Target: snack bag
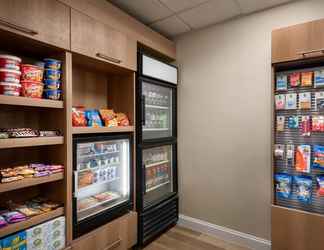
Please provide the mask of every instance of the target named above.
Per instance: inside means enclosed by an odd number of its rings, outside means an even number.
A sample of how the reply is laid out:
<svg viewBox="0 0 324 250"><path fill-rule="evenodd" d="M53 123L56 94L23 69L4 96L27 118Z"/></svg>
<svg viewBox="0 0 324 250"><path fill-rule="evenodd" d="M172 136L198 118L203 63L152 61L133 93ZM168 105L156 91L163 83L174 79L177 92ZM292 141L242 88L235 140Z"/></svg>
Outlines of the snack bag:
<svg viewBox="0 0 324 250"><path fill-rule="evenodd" d="M121 126L129 126L130 122L129 124L129 120L128 117L125 115L127 114L121 113L117 113L117 117L118 125Z"/></svg>
<svg viewBox="0 0 324 250"><path fill-rule="evenodd" d="M324 116L320 115L314 115L312 118L312 131L315 132L324 132Z"/></svg>
<svg viewBox="0 0 324 250"><path fill-rule="evenodd" d="M307 72L302 72L301 75L301 86L303 87L307 87L312 86L313 78L313 72L311 71Z"/></svg>
<svg viewBox="0 0 324 250"><path fill-rule="evenodd" d="M311 201L312 189L312 178L307 176L294 176L294 181L296 185L297 190L296 188L297 199L302 202L307 203L308 203Z"/></svg>
<svg viewBox="0 0 324 250"><path fill-rule="evenodd" d="M320 70L316 70L314 73L314 86L315 88L322 87L324 86L324 69L318 69Z"/></svg>
<svg viewBox="0 0 324 250"><path fill-rule="evenodd" d="M73 107L72 110L72 125L76 127L83 127L87 126L87 121L85 116L85 112L83 107Z"/></svg>
<svg viewBox="0 0 324 250"><path fill-rule="evenodd" d="M106 109L100 109L100 112L99 110L102 119L104 122L106 127L114 127L118 126L118 122L117 121L115 112L111 109L112 110Z"/></svg>
<svg viewBox="0 0 324 250"><path fill-rule="evenodd" d="M87 125L90 127L102 127L103 125L98 111L96 110L86 110L85 113L87 121Z"/></svg>
<svg viewBox="0 0 324 250"><path fill-rule="evenodd" d="M288 145L286 145L286 159L289 160L293 160L294 158L294 152L295 154L294 149L294 145L290 144Z"/></svg>
<svg viewBox="0 0 324 250"><path fill-rule="evenodd" d="M310 171L311 153L311 146L309 145L299 145L298 147L297 145L296 155L295 157L296 161L295 165L296 171L307 173L311 172Z"/></svg>
<svg viewBox="0 0 324 250"><path fill-rule="evenodd" d="M302 136L310 136L311 128L311 121L310 116L302 116L301 121L302 119L301 124L301 132Z"/></svg>
<svg viewBox="0 0 324 250"><path fill-rule="evenodd" d="M277 95L275 95L275 106L277 110L284 109L285 107L285 95L281 94Z"/></svg>
<svg viewBox="0 0 324 250"><path fill-rule="evenodd" d="M276 129L279 133L280 132L284 131L285 125L285 116L277 116L277 124Z"/></svg>
<svg viewBox="0 0 324 250"><path fill-rule="evenodd" d="M316 178L318 186L317 192L317 196L323 197L324 195L324 176L317 176Z"/></svg>
<svg viewBox="0 0 324 250"><path fill-rule="evenodd" d="M286 174L276 174L275 176L275 180L276 186L275 184L276 189L276 193L279 198L289 198L291 194L291 190L292 178L290 175Z"/></svg>
<svg viewBox="0 0 324 250"><path fill-rule="evenodd" d="M286 94L286 109L297 109L297 94L295 93L288 93L290 94Z"/></svg>
<svg viewBox="0 0 324 250"><path fill-rule="evenodd" d="M305 92L303 93L299 93L299 109L311 109L311 93L309 92Z"/></svg>
<svg viewBox="0 0 324 250"><path fill-rule="evenodd" d="M316 92L315 95L315 108L317 111L321 111L324 110L324 92Z"/></svg>
<svg viewBox="0 0 324 250"><path fill-rule="evenodd" d="M292 87L298 87L300 84L300 76L301 76L299 72L295 72L290 74L289 75L290 86Z"/></svg>
<svg viewBox="0 0 324 250"><path fill-rule="evenodd" d="M312 166L316 168L324 168L324 146L318 145L314 145L313 149L314 153L314 159L313 164Z"/></svg>
<svg viewBox="0 0 324 250"><path fill-rule="evenodd" d="M285 150L285 145L281 144L275 144L274 153L275 158L281 160L285 159L284 158Z"/></svg>
<svg viewBox="0 0 324 250"><path fill-rule="evenodd" d="M287 75L283 74L278 74L276 77L276 89L277 91L282 90L287 90L288 80L288 79Z"/></svg>
<svg viewBox="0 0 324 250"><path fill-rule="evenodd" d="M288 128L293 129L297 129L299 126L299 117L297 116L289 116L288 119Z"/></svg>

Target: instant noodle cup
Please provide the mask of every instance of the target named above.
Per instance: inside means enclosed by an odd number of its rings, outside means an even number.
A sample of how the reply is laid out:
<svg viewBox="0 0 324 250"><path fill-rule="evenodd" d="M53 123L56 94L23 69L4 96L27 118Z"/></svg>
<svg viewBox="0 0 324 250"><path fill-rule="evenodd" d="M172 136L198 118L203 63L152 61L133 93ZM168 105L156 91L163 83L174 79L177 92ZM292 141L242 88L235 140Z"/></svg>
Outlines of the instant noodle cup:
<svg viewBox="0 0 324 250"><path fill-rule="evenodd" d="M46 79L44 80L45 88L47 89L51 89L55 90L60 88L61 82L60 80L56 80Z"/></svg>
<svg viewBox="0 0 324 250"><path fill-rule="evenodd" d="M41 83L33 81L23 81L21 82L22 88L22 96L26 97L37 98L42 98L43 91L44 85Z"/></svg>
<svg viewBox="0 0 324 250"><path fill-rule="evenodd" d="M43 72L44 72L43 68L40 67L35 65L26 64L22 64L21 67L21 80L27 81L42 82L43 76Z"/></svg>
<svg viewBox="0 0 324 250"><path fill-rule="evenodd" d="M61 96L61 90L53 89L45 89L44 92L44 97L47 99L55 100L59 100Z"/></svg>
<svg viewBox="0 0 324 250"><path fill-rule="evenodd" d="M56 80L60 80L61 75L61 71L59 70L49 69L45 69L44 75L45 73L45 79Z"/></svg>
<svg viewBox="0 0 324 250"><path fill-rule="evenodd" d="M8 55L0 55L0 68L15 70L19 71L20 69L21 59L19 57Z"/></svg>
<svg viewBox="0 0 324 250"><path fill-rule="evenodd" d="M21 84L16 83L0 82L0 94L2 95L15 96L19 96L21 91Z"/></svg>
<svg viewBox="0 0 324 250"><path fill-rule="evenodd" d="M0 82L15 83L19 83L20 81L21 72L20 71L5 69L0 69Z"/></svg>
<svg viewBox="0 0 324 250"><path fill-rule="evenodd" d="M44 60L45 64L45 68L48 69L59 70L61 67L61 61L54 59L49 58L45 58Z"/></svg>

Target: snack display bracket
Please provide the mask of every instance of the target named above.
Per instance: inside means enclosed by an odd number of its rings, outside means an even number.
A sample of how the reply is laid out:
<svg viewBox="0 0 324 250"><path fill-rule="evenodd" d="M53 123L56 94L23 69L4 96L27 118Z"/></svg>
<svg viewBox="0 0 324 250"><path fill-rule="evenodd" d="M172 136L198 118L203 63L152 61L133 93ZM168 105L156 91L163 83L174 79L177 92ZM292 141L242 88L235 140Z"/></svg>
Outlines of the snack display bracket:
<svg viewBox="0 0 324 250"><path fill-rule="evenodd" d="M285 63L276 65L273 65L273 100L276 95L284 94L282 95L297 93L296 100L297 105L296 109L276 109L274 102L273 116L272 139L273 144L272 151L273 158L272 163L273 167L272 170L273 204L272 206L274 209L282 207L295 212L298 211L308 214L324 216L324 198L317 195L318 186L316 178L318 176L324 175L324 168L313 168L312 164L314 160L314 153L313 149L314 145L324 145L324 133L311 131L309 136L302 135L302 130L300 126L302 123L301 116L311 116L324 115L324 111L316 109L316 104L315 93L324 91L324 87L315 87L313 82L312 86L302 87L303 86L293 87L288 85L287 90L276 90L276 77L283 74L287 75L294 72L306 72L313 71L324 68L323 60L318 59L315 61L310 59L309 63L305 61ZM293 179L291 187L291 195L287 198L278 196L276 192L276 181L274 177L277 173L282 174L286 174L290 176L306 176L312 180L311 197L309 202L301 202L297 197L297 187ZM310 172L303 172L297 171L295 167L296 147L300 145L311 145L311 167ZM287 159L278 159L274 156L275 144L285 145L285 150L287 145L294 145L293 160ZM311 109L300 109L299 94L311 93ZM298 116L299 128L291 128L288 124L288 117ZM285 117L284 124L284 131L277 131L277 116Z"/></svg>
<svg viewBox="0 0 324 250"><path fill-rule="evenodd" d="M5 227L0 229L0 238L16 232L20 231L47 221L53 219L62 215L64 215L64 208L61 207L49 212L34 216L25 221L17 223L11 224Z"/></svg>
<svg viewBox="0 0 324 250"><path fill-rule="evenodd" d="M85 134L102 133L112 133L129 132L133 132L134 130L134 126L119 126L117 127L73 127L72 130L72 134Z"/></svg>

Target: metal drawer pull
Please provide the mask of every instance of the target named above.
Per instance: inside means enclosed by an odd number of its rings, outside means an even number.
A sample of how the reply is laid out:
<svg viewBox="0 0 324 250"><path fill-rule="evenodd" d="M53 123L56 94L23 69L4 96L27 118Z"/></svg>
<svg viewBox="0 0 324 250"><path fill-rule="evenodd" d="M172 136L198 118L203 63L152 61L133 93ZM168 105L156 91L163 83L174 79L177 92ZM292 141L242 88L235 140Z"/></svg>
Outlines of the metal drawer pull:
<svg viewBox="0 0 324 250"><path fill-rule="evenodd" d="M307 51L298 52L298 53L296 54L301 55L304 57L308 54L317 53L315 52L320 52L324 54L324 48L320 49Z"/></svg>
<svg viewBox="0 0 324 250"><path fill-rule="evenodd" d="M21 26L17 24L12 23L4 19L0 18L0 24L19 31L33 36L38 34L38 32L34 30L29 29Z"/></svg>
<svg viewBox="0 0 324 250"><path fill-rule="evenodd" d="M108 250L113 249L119 246L120 246L121 240L120 238L108 246L103 249L104 250Z"/></svg>
<svg viewBox="0 0 324 250"><path fill-rule="evenodd" d="M96 56L102 59L113 62L114 63L119 63L117 64L121 63L121 60L110 57L101 53L96 53Z"/></svg>

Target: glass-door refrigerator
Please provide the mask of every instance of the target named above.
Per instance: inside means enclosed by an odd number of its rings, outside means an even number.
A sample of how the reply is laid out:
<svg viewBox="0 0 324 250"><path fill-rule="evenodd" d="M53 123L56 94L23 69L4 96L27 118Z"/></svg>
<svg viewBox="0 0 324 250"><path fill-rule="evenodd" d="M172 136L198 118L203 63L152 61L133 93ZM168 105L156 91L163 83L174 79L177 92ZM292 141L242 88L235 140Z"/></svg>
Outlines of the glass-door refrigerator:
<svg viewBox="0 0 324 250"><path fill-rule="evenodd" d="M132 190L133 184L131 138L130 134L121 134L117 135L98 135L94 136L90 135L77 136L73 138L73 166L74 172L73 185L73 238L76 238L108 222L113 219L126 213L132 208L133 200Z"/></svg>
<svg viewBox="0 0 324 250"><path fill-rule="evenodd" d="M175 224L178 219L178 205L177 164L177 90L177 68L140 51L138 56L139 62L137 85L137 176L137 209L139 217L138 220L138 243L142 246L146 245L167 228Z"/></svg>

